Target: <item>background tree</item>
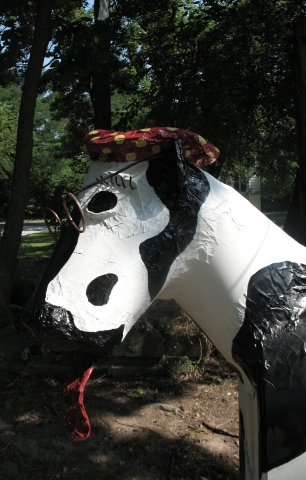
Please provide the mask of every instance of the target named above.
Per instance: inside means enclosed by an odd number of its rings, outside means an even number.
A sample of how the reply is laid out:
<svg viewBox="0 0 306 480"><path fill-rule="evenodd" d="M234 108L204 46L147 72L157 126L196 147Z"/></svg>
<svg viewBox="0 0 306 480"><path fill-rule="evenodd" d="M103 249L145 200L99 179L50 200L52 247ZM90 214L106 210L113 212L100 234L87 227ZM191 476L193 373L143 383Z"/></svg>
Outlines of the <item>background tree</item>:
<svg viewBox="0 0 306 480"><path fill-rule="evenodd" d="M0 87L0 218L5 218L7 211L11 187L13 166L15 151L15 145L17 133L18 115L21 93L20 89L12 85L6 88Z"/></svg>
<svg viewBox="0 0 306 480"><path fill-rule="evenodd" d="M34 29L32 29L32 42L26 41L31 33L27 23L17 22L18 17L21 21L22 10L20 1L10 12L11 16L15 7L16 17L8 18L4 25L9 28L1 35L7 43L3 58L3 64L13 60L17 63L22 61L28 53L29 43L32 43L24 81L18 120L16 151L12 181L12 186L7 218L3 235L1 240L0 259L0 303L1 313L0 322L5 325L9 320L8 306L11 292L11 283L16 264L22 229L26 202L32 157L33 137L33 125L37 95L39 88L42 68L48 44L50 40L52 31L51 26L51 16L54 0L46 0L42 2L37 2ZM20 23L25 26L26 45L24 49L23 36L21 43L16 32L19 28ZM33 2L27 2L28 12L31 20ZM71 8L71 2L66 2L66 9L69 3ZM3 4L1 12L3 18Z"/></svg>
<svg viewBox="0 0 306 480"><path fill-rule="evenodd" d="M16 152L12 182L12 187L7 220L1 241L0 258L0 286L2 309L2 323L8 322L6 306L9 302L11 287L11 283L16 263L20 243L25 207L32 155L33 133L33 123L35 110L36 100L44 57L49 40L50 26L50 20L53 0L38 3L33 42L26 73L22 96L18 122Z"/></svg>
<svg viewBox="0 0 306 480"><path fill-rule="evenodd" d="M102 21L98 20L98 17L100 5L100 0L94 0L94 40L100 47L97 53L94 65L94 69L91 75L92 81L91 94L94 113L94 129L111 129L111 97L110 74L110 27L108 18Z"/></svg>

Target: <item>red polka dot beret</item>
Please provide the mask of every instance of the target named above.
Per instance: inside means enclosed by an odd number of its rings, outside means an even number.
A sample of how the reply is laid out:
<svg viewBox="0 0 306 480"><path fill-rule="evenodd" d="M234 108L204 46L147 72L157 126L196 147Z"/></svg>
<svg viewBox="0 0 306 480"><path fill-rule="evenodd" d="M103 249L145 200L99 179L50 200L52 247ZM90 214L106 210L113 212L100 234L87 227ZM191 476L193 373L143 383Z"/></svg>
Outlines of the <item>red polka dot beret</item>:
<svg viewBox="0 0 306 480"><path fill-rule="evenodd" d="M129 132L122 132L110 130L96 130L92 131L86 135L82 146L84 151L94 160L123 163L135 161L155 153L164 152L169 146L171 140L177 139L182 141L185 156L189 162L200 167L214 162L218 157L220 153L218 149L199 135L190 131L172 127L154 127L136 130Z"/></svg>

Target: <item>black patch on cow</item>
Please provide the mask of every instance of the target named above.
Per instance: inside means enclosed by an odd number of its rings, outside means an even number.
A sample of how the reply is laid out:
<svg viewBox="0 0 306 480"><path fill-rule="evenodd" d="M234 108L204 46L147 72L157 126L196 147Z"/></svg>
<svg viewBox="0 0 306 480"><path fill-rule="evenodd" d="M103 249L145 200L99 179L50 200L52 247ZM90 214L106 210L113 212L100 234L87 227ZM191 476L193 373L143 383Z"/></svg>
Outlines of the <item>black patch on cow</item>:
<svg viewBox="0 0 306 480"><path fill-rule="evenodd" d="M98 277L91 281L88 286L86 290L86 294L89 302L95 306L102 306L108 303L111 292L113 287L117 283L118 279L117 275L113 274L107 274Z"/></svg>
<svg viewBox="0 0 306 480"><path fill-rule="evenodd" d="M154 299L163 286L171 266L176 257L185 250L194 237L198 220L198 213L208 194L210 189L209 183L203 171L187 162L183 154L181 142L175 141L168 157L151 161L147 170L147 181L154 189L156 194L169 210L170 216L168 225L160 234L145 241L140 246L140 255L148 271L148 286L151 299Z"/></svg>
<svg viewBox="0 0 306 480"><path fill-rule="evenodd" d="M119 344L122 340L124 325L116 329L93 332L80 331L76 326L71 312L63 308L52 305L47 302L42 305L25 311L23 315L17 319L15 326L18 333L26 340L32 344L43 345L53 350L66 351L82 352L99 357L105 357L110 355L114 346Z"/></svg>
<svg viewBox="0 0 306 480"><path fill-rule="evenodd" d="M117 198L115 194L111 192L107 191L101 191L94 195L91 199L89 203L88 202L87 210L94 213L101 213L112 209L116 206L117 202Z"/></svg>
<svg viewBox="0 0 306 480"><path fill-rule="evenodd" d="M253 384L258 388L261 420L261 457L263 461L263 471L266 472L289 461L306 452L306 266L286 261L265 267L252 276L248 286L245 320L233 342L232 354L234 359L242 368Z"/></svg>

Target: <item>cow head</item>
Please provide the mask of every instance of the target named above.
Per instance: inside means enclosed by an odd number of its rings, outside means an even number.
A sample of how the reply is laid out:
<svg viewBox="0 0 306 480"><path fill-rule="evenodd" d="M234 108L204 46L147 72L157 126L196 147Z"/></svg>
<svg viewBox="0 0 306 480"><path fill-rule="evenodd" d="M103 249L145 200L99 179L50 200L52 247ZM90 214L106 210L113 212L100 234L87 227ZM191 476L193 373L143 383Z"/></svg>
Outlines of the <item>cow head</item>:
<svg viewBox="0 0 306 480"><path fill-rule="evenodd" d="M18 329L34 343L44 344L51 349L87 352L99 356L107 356L115 344L119 343L139 317L164 287L173 260L190 244L196 229L198 212L209 191L209 184L203 172L185 159L181 142L172 139L166 151L148 161L133 164L126 172L116 174L124 165L117 162L92 162L78 199L81 209L76 206L72 213L73 223L67 221L63 226L60 237L47 268L35 293L16 325ZM104 178L114 175L106 181L93 185L97 177ZM79 226L85 233L79 233L72 223Z"/></svg>

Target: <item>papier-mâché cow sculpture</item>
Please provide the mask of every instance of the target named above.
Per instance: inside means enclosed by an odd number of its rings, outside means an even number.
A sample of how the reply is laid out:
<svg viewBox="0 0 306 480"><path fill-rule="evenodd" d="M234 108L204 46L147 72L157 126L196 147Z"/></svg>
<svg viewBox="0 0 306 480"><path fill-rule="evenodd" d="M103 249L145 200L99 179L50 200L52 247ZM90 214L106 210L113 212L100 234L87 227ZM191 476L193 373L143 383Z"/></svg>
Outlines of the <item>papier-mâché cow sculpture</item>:
<svg viewBox="0 0 306 480"><path fill-rule="evenodd" d="M71 220L62 227L61 235L50 262L37 290L15 327L34 342L40 342L53 349L77 351L89 356L86 367L90 367L93 357L108 355L114 345L120 343L135 322L155 298L174 299L194 320L224 356L239 372L241 478L245 480L303 480L306 472L306 249L288 236L230 187L221 183L198 167L215 159L219 152L201 137L191 132L170 128L151 128L127 133L98 130L87 135L85 145L92 160L83 188L78 194ZM66 393L68 410L82 409L83 388L90 373L90 368L70 387L79 393L79 405L69 404L69 387ZM74 427L75 435L86 430L86 413L80 411Z"/></svg>

